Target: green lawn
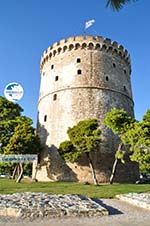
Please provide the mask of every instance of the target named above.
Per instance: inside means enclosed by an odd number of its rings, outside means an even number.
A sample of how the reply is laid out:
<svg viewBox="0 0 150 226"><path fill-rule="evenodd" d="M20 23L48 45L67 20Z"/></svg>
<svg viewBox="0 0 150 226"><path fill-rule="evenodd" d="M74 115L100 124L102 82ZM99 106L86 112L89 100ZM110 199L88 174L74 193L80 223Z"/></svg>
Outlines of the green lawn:
<svg viewBox="0 0 150 226"><path fill-rule="evenodd" d="M81 194L86 195L93 198L113 198L117 194L132 192L150 192L150 184L141 185L129 184L115 184L113 185L105 184L97 186L93 185L85 185L77 183L67 182L40 182L36 183L34 182L32 183L22 182L19 184L12 180L6 179L0 179L0 194L10 194L18 192L44 192L54 194Z"/></svg>

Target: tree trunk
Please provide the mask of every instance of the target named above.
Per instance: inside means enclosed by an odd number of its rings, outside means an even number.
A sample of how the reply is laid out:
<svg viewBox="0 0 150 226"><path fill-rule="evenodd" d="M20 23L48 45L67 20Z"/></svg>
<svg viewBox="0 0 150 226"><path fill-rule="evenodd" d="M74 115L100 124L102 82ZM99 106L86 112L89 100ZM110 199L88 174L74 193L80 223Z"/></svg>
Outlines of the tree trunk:
<svg viewBox="0 0 150 226"><path fill-rule="evenodd" d="M114 179L117 167L118 161L118 159L116 158L113 165L111 174L110 179L110 184L113 184Z"/></svg>
<svg viewBox="0 0 150 226"><path fill-rule="evenodd" d="M113 184L115 175L116 173L117 166L118 162L118 158L115 158L115 160L113 164L112 170L110 178L110 184ZM121 142L118 147L118 148L117 152L121 150L123 144Z"/></svg>
<svg viewBox="0 0 150 226"><path fill-rule="evenodd" d="M95 172L93 163L90 157L89 152L86 152L87 157L89 162L89 164L91 171L93 179L95 185L98 185L98 182L96 177L96 173Z"/></svg>
<svg viewBox="0 0 150 226"><path fill-rule="evenodd" d="M23 164L21 162L19 165L20 167L20 171L19 176L16 181L17 183L21 183L20 182L23 176Z"/></svg>
<svg viewBox="0 0 150 226"><path fill-rule="evenodd" d="M11 178L14 179L15 179L16 173L17 173L17 169L18 165L16 165L13 171L13 173Z"/></svg>

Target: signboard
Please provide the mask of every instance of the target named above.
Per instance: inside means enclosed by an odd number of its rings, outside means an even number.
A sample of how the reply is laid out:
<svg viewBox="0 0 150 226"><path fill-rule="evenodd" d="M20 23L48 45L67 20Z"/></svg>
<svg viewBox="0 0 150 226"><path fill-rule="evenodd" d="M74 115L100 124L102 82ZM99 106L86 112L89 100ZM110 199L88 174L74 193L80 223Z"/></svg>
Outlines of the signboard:
<svg viewBox="0 0 150 226"><path fill-rule="evenodd" d="M0 155L0 162L1 162L10 163L8 162L15 163L28 163L32 162L37 161L37 155L33 154L35 155Z"/></svg>
<svg viewBox="0 0 150 226"><path fill-rule="evenodd" d="M23 87L18 83L14 82L7 84L4 90L4 94L7 100L8 99L10 101L16 102L22 98L24 93Z"/></svg>

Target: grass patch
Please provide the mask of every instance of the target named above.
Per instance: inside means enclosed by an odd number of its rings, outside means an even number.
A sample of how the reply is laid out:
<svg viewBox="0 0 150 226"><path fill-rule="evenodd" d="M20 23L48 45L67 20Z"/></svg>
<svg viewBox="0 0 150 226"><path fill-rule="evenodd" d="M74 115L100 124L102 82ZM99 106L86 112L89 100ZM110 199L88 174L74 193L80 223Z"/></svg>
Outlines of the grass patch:
<svg viewBox="0 0 150 226"><path fill-rule="evenodd" d="M12 180L8 179L0 179L0 194L10 194L20 192L41 192L55 194L81 194L86 195L92 198L114 198L116 194L121 194L125 193L134 192L140 193L141 192L150 192L150 184L143 184L139 185L133 184L112 184L114 185L107 184L103 184L98 186L92 185L84 185L79 183L67 182L39 182L35 183L35 182L30 183L24 182L19 183L19 184Z"/></svg>

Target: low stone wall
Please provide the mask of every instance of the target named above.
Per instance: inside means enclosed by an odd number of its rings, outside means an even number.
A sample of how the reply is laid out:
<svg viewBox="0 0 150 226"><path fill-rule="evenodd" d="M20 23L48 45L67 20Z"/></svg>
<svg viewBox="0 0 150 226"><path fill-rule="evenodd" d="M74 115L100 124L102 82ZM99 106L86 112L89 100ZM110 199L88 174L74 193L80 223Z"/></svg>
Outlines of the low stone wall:
<svg viewBox="0 0 150 226"><path fill-rule="evenodd" d="M17 194L9 195L0 195L0 216L13 217L18 217L30 219L34 219L46 217L52 218L55 217L60 217L67 216L65 217L82 216L88 217L93 216L97 216L108 215L108 211L98 203L87 197L82 195L53 195L42 193L15 193Z"/></svg>
<svg viewBox="0 0 150 226"><path fill-rule="evenodd" d="M117 197L117 198L123 201L125 201L131 204L135 205L139 207L145 208L149 210L150 210L150 193L131 193L127 194L124 194L115 196Z"/></svg>

